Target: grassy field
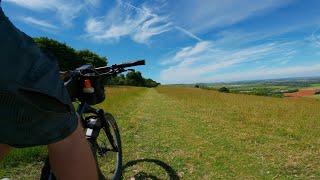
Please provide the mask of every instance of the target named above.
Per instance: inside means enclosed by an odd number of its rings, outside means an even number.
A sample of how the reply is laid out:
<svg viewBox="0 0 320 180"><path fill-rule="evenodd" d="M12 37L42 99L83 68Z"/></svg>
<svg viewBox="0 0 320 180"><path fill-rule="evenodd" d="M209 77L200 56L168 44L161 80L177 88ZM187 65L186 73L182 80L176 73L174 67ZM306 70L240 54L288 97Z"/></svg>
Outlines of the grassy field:
<svg viewBox="0 0 320 180"><path fill-rule="evenodd" d="M318 94L316 95L305 96L303 97L310 98L320 99L320 94Z"/></svg>
<svg viewBox="0 0 320 180"><path fill-rule="evenodd" d="M303 90L319 90L320 88L320 84L314 84L309 87L301 89Z"/></svg>
<svg viewBox="0 0 320 180"><path fill-rule="evenodd" d="M236 94L227 94L206 90L194 88L162 86L158 88L108 88L108 99L100 105L116 117L122 136L124 156L124 179L179 179L320 179L320 105L319 101L297 100ZM42 162L45 157L46 151L44 147L25 149L15 149L5 160L0 163L0 177L11 177L15 179L38 179Z"/></svg>
<svg viewBox="0 0 320 180"><path fill-rule="evenodd" d="M296 87L284 86L268 86L261 84L240 84L236 85L219 85L209 86L207 87L211 87L217 89L218 89L222 87L226 87L230 89L245 90L259 89L263 88L274 89L285 89L294 88Z"/></svg>

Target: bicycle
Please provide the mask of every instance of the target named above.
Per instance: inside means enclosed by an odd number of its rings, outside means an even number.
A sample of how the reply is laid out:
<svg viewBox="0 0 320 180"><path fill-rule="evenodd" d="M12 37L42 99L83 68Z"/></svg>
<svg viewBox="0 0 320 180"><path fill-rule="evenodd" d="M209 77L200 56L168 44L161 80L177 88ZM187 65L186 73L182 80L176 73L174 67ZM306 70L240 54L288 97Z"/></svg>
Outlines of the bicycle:
<svg viewBox="0 0 320 180"><path fill-rule="evenodd" d="M84 65L72 72L65 83L66 86L72 101L75 102L78 98L79 104L77 112L81 120L88 141L91 147L97 167L98 175L100 180L111 179L120 179L122 172L122 150L120 134L115 118L109 113L100 108L95 108L90 106L103 102L105 98L104 86L102 83L102 77L112 77L126 71L135 71L132 69L125 69L125 68L142 65L146 65L144 60L140 60L138 61L130 62L95 68L89 65ZM47 158L41 172L41 180L54 180L56 179L50 167L49 159ZM108 158L109 163L104 163L104 158Z"/></svg>

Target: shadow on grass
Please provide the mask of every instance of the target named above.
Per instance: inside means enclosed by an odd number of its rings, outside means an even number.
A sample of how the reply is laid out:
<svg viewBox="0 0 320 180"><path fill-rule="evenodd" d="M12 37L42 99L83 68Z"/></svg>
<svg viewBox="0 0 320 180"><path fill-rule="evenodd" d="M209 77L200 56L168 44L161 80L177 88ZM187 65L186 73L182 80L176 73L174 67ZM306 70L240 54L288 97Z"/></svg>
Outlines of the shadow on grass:
<svg viewBox="0 0 320 180"><path fill-rule="evenodd" d="M140 163L148 163L157 165L164 169L168 175L170 180L180 180L180 178L173 168L164 162L159 160L153 159L138 159L140 160L135 160L127 162L123 167L123 176L126 171L126 169L130 167L134 166ZM147 179L158 180L161 178L159 178L155 175L147 173L143 171L138 171L134 176L135 180L142 180Z"/></svg>

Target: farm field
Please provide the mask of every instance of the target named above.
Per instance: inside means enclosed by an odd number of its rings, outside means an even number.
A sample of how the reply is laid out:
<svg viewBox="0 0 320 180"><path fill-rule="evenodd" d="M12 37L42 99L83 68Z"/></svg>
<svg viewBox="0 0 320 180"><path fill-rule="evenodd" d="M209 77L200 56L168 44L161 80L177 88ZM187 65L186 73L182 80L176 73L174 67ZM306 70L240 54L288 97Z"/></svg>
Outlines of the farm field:
<svg viewBox="0 0 320 180"><path fill-rule="evenodd" d="M320 99L320 94L318 94L316 95L304 96L302 97L309 98Z"/></svg>
<svg viewBox="0 0 320 180"><path fill-rule="evenodd" d="M301 89L303 90L320 90L320 84L314 84L309 87Z"/></svg>
<svg viewBox="0 0 320 180"><path fill-rule="evenodd" d="M320 91L320 84L318 83L320 80L317 78L306 79L301 79L279 80L270 80L266 81L262 80L255 82L248 83L242 82L229 83L215 84L206 84L198 86L203 89L213 90L220 91L220 88L227 88L230 93L241 94L245 94L262 96L277 97L284 97L292 99L297 99L306 96L310 98L318 99L317 96L311 96Z"/></svg>
<svg viewBox="0 0 320 180"><path fill-rule="evenodd" d="M285 96L288 97L303 97L307 96L311 97L311 96L315 95L316 92L319 92L319 90L299 90L298 92L290 93L285 93Z"/></svg>
<svg viewBox="0 0 320 180"><path fill-rule="evenodd" d="M161 86L157 88L112 87L107 89L107 100L100 105L116 117L122 135L124 166L124 179L260 179L320 179L320 116L319 112L320 106L319 101L310 101L302 99L292 100L284 98L278 98L225 93L188 87ZM46 151L44 147L23 149L15 149L5 160L0 163L0 177L10 177L14 179L38 179L42 163L45 158Z"/></svg>

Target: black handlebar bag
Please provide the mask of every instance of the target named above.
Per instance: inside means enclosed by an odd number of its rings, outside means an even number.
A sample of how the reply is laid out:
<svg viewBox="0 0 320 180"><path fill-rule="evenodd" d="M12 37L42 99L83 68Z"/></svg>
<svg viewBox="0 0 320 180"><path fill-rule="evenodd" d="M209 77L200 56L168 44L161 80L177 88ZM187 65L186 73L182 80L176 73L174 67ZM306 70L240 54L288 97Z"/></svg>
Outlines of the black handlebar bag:
<svg viewBox="0 0 320 180"><path fill-rule="evenodd" d="M82 76L80 79L81 85L80 87L81 91L79 92L78 99L79 100L82 102L86 102L87 104L92 105L98 104L104 101L106 96L105 93L104 84L102 79L98 76L88 77ZM85 85L86 81L89 81L91 85L91 88L86 87Z"/></svg>
<svg viewBox="0 0 320 180"><path fill-rule="evenodd" d="M80 102L86 102L87 104L92 105L98 104L104 101L105 99L105 92L103 80L101 77L94 69L91 68L89 69L80 70L76 71L72 71L68 72L68 74L64 79L64 81L70 97L73 102L75 102L77 98ZM88 86L90 87L85 87Z"/></svg>

